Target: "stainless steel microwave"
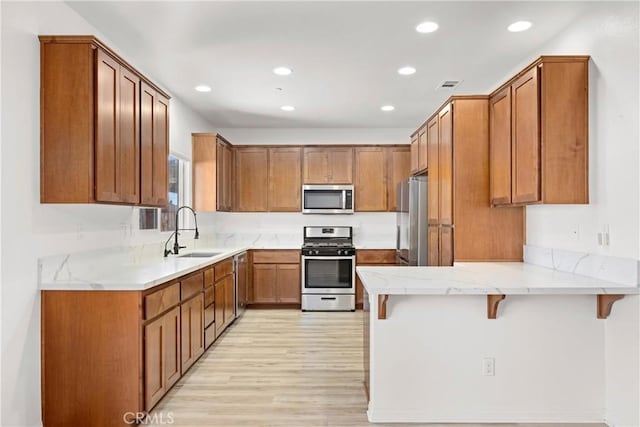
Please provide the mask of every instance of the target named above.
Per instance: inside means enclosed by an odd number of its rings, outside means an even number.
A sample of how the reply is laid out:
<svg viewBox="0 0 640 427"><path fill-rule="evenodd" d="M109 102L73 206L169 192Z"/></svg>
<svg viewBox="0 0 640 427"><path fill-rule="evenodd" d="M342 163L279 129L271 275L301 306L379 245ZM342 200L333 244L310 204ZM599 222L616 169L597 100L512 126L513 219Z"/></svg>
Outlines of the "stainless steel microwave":
<svg viewBox="0 0 640 427"><path fill-rule="evenodd" d="M354 210L354 189L353 185L302 185L303 204L302 211L305 214L353 214Z"/></svg>

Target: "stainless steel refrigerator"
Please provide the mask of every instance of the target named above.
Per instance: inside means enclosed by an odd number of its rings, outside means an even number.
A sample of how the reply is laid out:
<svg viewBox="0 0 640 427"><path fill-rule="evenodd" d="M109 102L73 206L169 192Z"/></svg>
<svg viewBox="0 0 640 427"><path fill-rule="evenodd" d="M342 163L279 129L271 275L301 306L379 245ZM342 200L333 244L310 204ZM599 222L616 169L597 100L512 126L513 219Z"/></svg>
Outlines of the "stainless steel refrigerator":
<svg viewBox="0 0 640 427"><path fill-rule="evenodd" d="M416 176L398 184L397 195L397 236L396 251L398 263L413 266L426 266L428 258L427 251L427 176Z"/></svg>

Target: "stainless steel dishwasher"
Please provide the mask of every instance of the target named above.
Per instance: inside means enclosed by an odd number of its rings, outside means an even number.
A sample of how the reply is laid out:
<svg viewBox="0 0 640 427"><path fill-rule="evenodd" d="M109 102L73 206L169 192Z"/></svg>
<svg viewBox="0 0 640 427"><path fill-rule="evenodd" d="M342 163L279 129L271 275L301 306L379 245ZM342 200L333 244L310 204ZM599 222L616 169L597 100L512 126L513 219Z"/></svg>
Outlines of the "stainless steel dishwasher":
<svg viewBox="0 0 640 427"><path fill-rule="evenodd" d="M247 253L243 252L234 256L235 287L235 300L236 304L235 311L236 318L238 318L245 310L248 300L248 284L247 275L248 271L247 258Z"/></svg>

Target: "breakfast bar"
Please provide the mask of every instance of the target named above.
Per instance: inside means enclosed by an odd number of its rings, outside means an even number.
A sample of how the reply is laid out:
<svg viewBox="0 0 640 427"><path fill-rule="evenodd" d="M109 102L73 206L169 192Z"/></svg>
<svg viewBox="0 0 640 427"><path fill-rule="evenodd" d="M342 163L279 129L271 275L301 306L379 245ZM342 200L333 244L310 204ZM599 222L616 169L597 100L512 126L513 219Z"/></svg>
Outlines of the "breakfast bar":
<svg viewBox="0 0 640 427"><path fill-rule="evenodd" d="M639 292L637 285L614 283L595 278L524 263L457 263L452 267L357 267L357 273L365 288L364 336L365 384L368 395L368 417L370 422L431 422L435 423L490 422L603 422L605 395L604 365L606 317L615 316L617 305L633 303Z"/></svg>

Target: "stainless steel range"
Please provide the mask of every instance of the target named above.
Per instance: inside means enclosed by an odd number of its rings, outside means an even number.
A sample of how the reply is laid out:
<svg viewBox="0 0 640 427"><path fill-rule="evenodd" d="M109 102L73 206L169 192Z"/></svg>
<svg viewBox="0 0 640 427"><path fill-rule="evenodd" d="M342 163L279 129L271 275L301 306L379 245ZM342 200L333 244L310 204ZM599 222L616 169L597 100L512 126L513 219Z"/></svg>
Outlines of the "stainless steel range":
<svg viewBox="0 0 640 427"><path fill-rule="evenodd" d="M302 266L301 270L302 298L302 311L355 311L355 250L352 237L352 227L346 226L310 226L304 228L304 241L302 249Z"/></svg>

